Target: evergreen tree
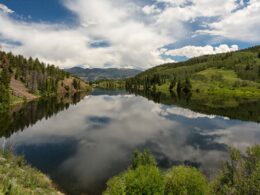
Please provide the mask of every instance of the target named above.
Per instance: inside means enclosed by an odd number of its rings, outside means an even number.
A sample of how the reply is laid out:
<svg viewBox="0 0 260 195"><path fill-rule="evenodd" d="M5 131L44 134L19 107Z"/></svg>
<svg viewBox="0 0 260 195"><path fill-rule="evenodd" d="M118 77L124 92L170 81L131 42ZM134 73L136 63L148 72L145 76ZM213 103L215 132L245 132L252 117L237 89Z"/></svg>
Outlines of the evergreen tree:
<svg viewBox="0 0 260 195"><path fill-rule="evenodd" d="M182 90L182 84L180 80L177 82L177 93L180 94Z"/></svg>
<svg viewBox="0 0 260 195"><path fill-rule="evenodd" d="M185 84L183 90L183 92L188 93L190 93L192 86L189 78L186 78L185 80Z"/></svg>
<svg viewBox="0 0 260 195"><path fill-rule="evenodd" d="M169 91L172 91L173 89L176 85L176 78L174 77L170 82Z"/></svg>

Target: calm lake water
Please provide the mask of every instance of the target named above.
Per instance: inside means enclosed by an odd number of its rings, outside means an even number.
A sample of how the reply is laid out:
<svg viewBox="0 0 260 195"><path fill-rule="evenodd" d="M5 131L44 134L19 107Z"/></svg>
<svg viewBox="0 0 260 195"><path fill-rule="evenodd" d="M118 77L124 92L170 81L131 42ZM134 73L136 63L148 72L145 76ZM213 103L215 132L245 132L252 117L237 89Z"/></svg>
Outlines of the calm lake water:
<svg viewBox="0 0 260 195"><path fill-rule="evenodd" d="M50 176L65 193L72 194L99 194L104 190L107 179L126 169L129 164L134 150L148 148L155 157L160 167L165 169L178 164L184 164L197 167L209 177L213 176L220 165L221 160L227 159L228 146L232 145L241 150L251 145L260 143L260 124L256 122L244 121L216 115L204 114L174 105L167 105L153 101L141 96L130 94L124 91L112 91L95 89L90 96L77 96L70 99L56 99L33 102L21 107L13 109L11 113L0 115L0 144L5 148L10 148L18 154L24 155L28 162Z"/></svg>

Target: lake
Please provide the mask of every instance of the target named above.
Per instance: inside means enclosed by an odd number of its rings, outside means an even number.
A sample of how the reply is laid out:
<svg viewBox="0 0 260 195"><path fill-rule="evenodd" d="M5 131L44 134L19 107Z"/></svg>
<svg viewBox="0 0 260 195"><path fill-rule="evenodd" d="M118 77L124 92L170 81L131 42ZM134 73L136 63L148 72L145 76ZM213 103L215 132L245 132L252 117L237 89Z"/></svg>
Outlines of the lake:
<svg viewBox="0 0 260 195"><path fill-rule="evenodd" d="M187 98L182 106L181 101L170 103L161 97L141 94L134 94L121 90L107 90L95 89L91 94L86 96L81 94L70 98L39 100L13 109L8 113L0 114L0 143L4 149L12 149L16 154L23 155L28 162L51 177L61 190L69 194L100 194L105 188L105 184L108 179L126 169L129 165L134 149L149 149L163 170L175 165L183 164L197 167L201 170L210 178L214 175L221 164L221 160L226 160L228 156L228 147L233 146L243 151L249 146L260 143L259 109L256 109L256 102L239 105L230 113L222 109L216 109L211 111L203 106L199 106L193 102L189 104ZM247 107L248 112L244 111ZM184 105L192 105L190 107Z"/></svg>

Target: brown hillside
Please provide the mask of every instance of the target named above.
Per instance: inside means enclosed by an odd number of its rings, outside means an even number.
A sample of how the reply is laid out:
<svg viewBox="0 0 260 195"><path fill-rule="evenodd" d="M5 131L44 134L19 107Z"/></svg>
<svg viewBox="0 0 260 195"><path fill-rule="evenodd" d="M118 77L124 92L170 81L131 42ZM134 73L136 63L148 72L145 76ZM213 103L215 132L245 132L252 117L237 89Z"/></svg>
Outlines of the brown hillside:
<svg viewBox="0 0 260 195"><path fill-rule="evenodd" d="M30 101L37 98L38 97L30 93L29 92L28 88L26 88L24 84L20 81L17 80L13 78L11 78L10 87L12 91L12 94L15 96L25 98L29 101Z"/></svg>

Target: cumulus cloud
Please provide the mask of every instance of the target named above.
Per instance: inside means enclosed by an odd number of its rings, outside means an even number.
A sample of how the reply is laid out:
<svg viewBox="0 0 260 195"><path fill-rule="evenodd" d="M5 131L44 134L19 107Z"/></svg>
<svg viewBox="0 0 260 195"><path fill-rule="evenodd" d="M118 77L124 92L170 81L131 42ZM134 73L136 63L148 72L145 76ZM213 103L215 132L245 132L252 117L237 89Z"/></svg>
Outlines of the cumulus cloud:
<svg viewBox="0 0 260 195"><path fill-rule="evenodd" d="M62 0L63 5L69 10L74 13L77 18L79 25L70 26L65 23L39 23L17 20L10 16L11 11L0 11L0 26L5 27L0 29L0 39L0 43L5 50L10 51L28 56L37 57L49 63L53 63L61 67L69 67L77 65L88 67L117 67L146 69L159 64L170 61L161 54L174 55L184 52L186 56L192 57L200 55L232 51L237 48L225 46L218 48L214 48L210 45L205 47L194 47L190 46L177 50L170 50L166 53L162 52L168 45L188 38L192 39L194 35L204 36L205 34L214 35L226 38L253 42L259 40L259 1L255 0L251 0L248 5L244 5L243 1L231 0L198 0L194 1L186 0L157 0L152 2L132 0L101 0L97 1L89 0ZM101 45L93 47L93 43L106 43L104 47ZM9 9L5 6L0 4L0 10ZM2 44L1 40L5 40Z"/></svg>
<svg viewBox="0 0 260 195"><path fill-rule="evenodd" d="M160 9L155 6L157 5L147 5L143 7L142 10L145 14L149 15L152 14L159 13L162 11Z"/></svg>
<svg viewBox="0 0 260 195"><path fill-rule="evenodd" d="M238 45L232 45L231 47L227 46L229 45L223 44L217 47L209 46L211 45L201 46L190 46L192 45L187 46L177 49L169 50L165 51L166 56L167 55L178 56L184 56L189 58L196 57L209 54L215 54L228 52L237 51L238 49Z"/></svg>
<svg viewBox="0 0 260 195"><path fill-rule="evenodd" d="M208 24L209 29L204 30L200 30L197 32L201 33L204 33L212 35L216 35L231 39L235 39L245 41L256 42L260 42L260 1L258 0L250 0L249 5L233 13L228 14L227 16L218 21Z"/></svg>
<svg viewBox="0 0 260 195"><path fill-rule="evenodd" d="M0 3L0 11L2 11L6 13L11 13L9 14L14 13L14 11L10 9L5 5Z"/></svg>
<svg viewBox="0 0 260 195"><path fill-rule="evenodd" d="M50 63L56 64L62 67L68 67L76 65L81 65L93 67L102 67L106 64L117 67L148 68L157 64L160 64L166 61L159 56L157 49L172 41L173 37L164 36L162 32L134 18L137 8L127 3L127 1L120 1L116 4L112 0L88 1L77 0L77 1L66 0L65 5L78 16L81 25L75 28L71 28L67 26L58 24L34 23L16 21L5 14L1 14L0 21L0 25L6 27L0 29L0 38L22 43L11 50L15 53L20 53L29 56L37 57ZM103 47L95 48L91 47L91 42L101 40L109 43L109 47Z"/></svg>

